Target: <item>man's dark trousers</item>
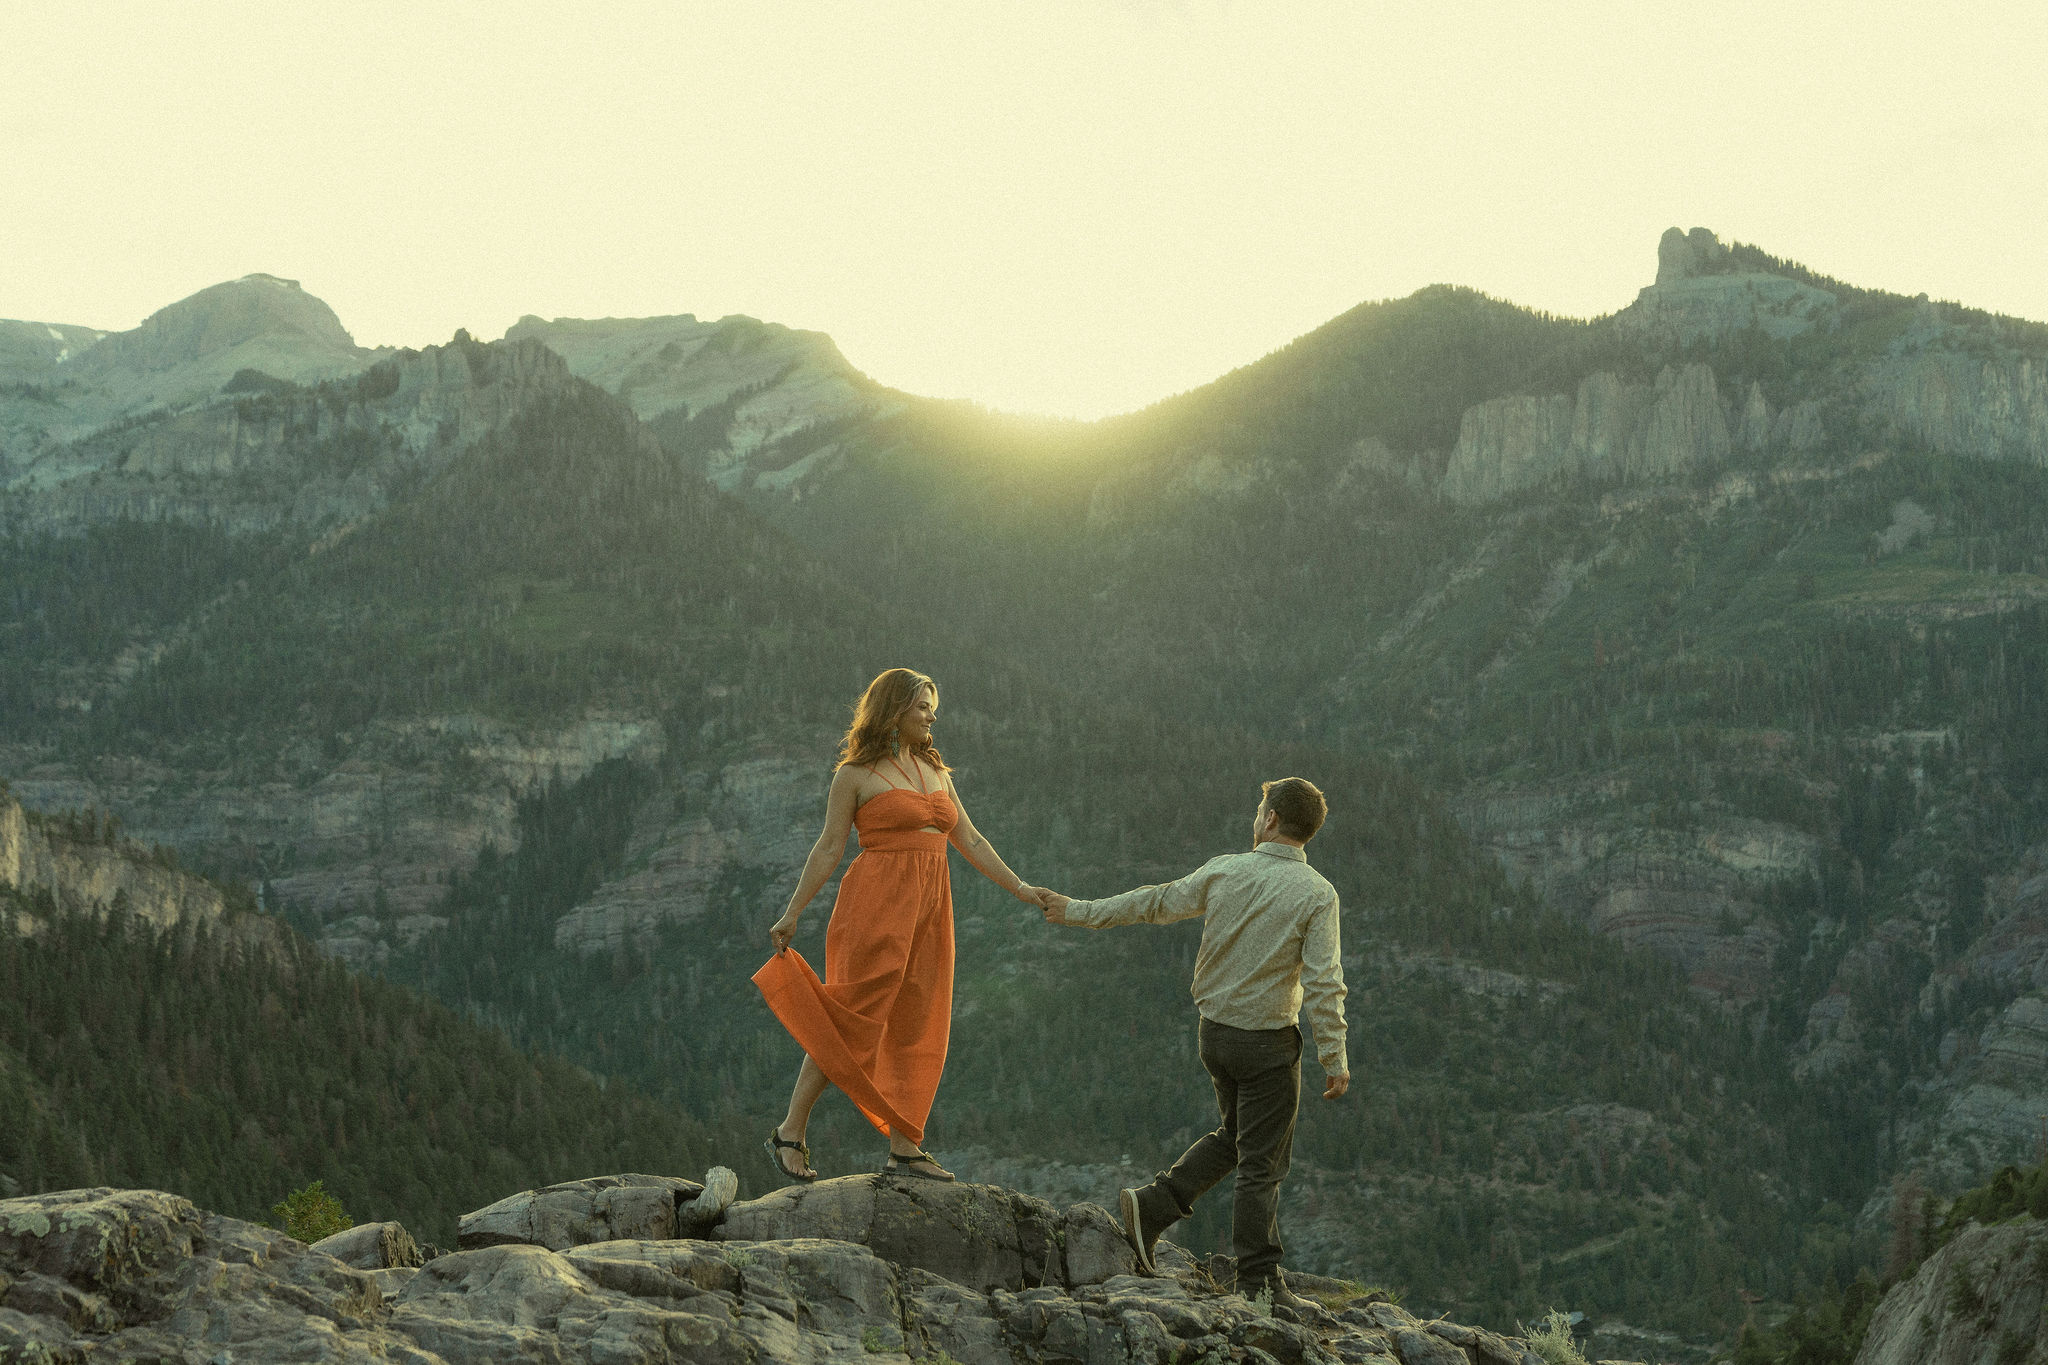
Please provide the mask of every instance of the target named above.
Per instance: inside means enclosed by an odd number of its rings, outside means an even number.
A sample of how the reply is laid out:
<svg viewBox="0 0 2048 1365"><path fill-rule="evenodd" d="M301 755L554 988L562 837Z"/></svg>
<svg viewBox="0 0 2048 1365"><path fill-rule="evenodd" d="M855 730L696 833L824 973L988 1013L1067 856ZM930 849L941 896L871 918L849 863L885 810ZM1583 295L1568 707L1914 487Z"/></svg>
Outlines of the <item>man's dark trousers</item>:
<svg viewBox="0 0 2048 1365"><path fill-rule="evenodd" d="M1288 1170L1299 1099L1301 1034L1295 1025L1273 1030L1243 1030L1201 1018L1199 1026L1199 1054L1214 1083L1222 1126L1199 1139L1171 1168L1137 1192L1139 1210L1148 1236L1189 1215L1197 1199L1235 1169L1236 1176L1232 1217L1232 1239L1238 1287L1251 1293L1273 1276L1283 1258L1277 1219L1279 1187Z"/></svg>

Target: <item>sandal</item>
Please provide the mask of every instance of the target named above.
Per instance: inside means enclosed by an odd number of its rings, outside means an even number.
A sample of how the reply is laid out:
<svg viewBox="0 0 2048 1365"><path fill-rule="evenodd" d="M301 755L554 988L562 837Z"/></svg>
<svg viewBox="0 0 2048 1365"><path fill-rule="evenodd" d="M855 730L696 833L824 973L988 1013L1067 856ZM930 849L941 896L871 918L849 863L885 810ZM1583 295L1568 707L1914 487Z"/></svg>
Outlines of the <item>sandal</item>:
<svg viewBox="0 0 2048 1365"><path fill-rule="evenodd" d="M790 1141L781 1138L777 1129L772 1128L764 1146L778 1172L789 1180L805 1183L812 1183L818 1179L818 1174L811 1166L811 1156L807 1144L801 1141ZM803 1175L791 1170L784 1162L780 1154L783 1149L797 1151L803 1166L811 1172Z"/></svg>
<svg viewBox="0 0 2048 1365"><path fill-rule="evenodd" d="M891 1152L883 1172L942 1182L952 1182L957 1179L951 1172L947 1171L929 1154L919 1150L914 1155L900 1156Z"/></svg>

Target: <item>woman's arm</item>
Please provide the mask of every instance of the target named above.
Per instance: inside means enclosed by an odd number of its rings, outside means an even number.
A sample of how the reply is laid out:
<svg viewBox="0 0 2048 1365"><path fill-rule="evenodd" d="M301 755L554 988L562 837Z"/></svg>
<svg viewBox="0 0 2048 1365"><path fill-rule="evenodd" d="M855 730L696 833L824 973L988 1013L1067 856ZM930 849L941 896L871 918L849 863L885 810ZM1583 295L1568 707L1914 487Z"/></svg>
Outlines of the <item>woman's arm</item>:
<svg viewBox="0 0 2048 1365"><path fill-rule="evenodd" d="M1028 885L1006 865L987 840L974 826L953 784L952 775L947 773L946 782L959 818L948 839L970 864L1000 887L1022 901L1039 905L1039 888Z"/></svg>
<svg viewBox="0 0 2048 1365"><path fill-rule="evenodd" d="M777 953L788 947L804 909L836 868L843 857L857 801L860 771L850 766L841 766L835 773L828 794L828 804L824 827L808 856L796 887L783 915L770 929L771 940Z"/></svg>

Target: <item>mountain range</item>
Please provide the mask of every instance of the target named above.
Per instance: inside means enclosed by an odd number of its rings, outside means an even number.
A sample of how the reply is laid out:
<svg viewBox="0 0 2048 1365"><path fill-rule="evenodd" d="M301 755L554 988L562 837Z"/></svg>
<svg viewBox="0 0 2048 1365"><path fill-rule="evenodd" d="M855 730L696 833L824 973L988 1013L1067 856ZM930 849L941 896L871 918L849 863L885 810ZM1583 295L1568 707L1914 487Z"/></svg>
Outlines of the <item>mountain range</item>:
<svg viewBox="0 0 2048 1365"><path fill-rule="evenodd" d="M255 275L174 303L132 333L1 322L0 769L32 805L102 809L206 871L241 880L330 951L726 1124L768 1112L793 1058L743 980L814 832L834 728L867 676L901 661L940 677L944 744L979 823L1025 876L1088 895L1176 874L1236 842L1258 778L1298 770L1331 791L1333 822L1311 852L1344 893L1363 1093L1338 1113L1309 1115L1288 1219L1305 1264L1388 1283L1503 1328L1541 1296L1709 1342L1740 1324L1745 1292L1781 1302L1875 1258L1901 1178L1952 1193L2035 1149L2048 1060L2048 327L1841 283L1751 247L1673 229L1635 303L1596 321L1555 318L1449 286L1362 307L1201 389L1096 424L1023 419L895 392L860 375L824 336L745 319L523 320L501 340L369 353L296 285ZM1093 1195L1203 1120L1186 1044L1185 933L1054 939L983 885L961 881L960 1033L934 1139L1020 1187ZM859 1129L826 1115L820 1156L854 1161Z"/></svg>

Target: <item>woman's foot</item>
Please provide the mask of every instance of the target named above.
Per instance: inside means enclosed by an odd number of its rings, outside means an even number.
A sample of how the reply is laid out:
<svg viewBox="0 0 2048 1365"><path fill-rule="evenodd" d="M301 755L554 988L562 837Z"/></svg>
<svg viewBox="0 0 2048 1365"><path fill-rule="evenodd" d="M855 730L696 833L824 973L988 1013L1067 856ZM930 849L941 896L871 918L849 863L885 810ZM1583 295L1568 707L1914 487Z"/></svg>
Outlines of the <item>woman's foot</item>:
<svg viewBox="0 0 2048 1365"><path fill-rule="evenodd" d="M891 1149L884 1172L922 1179L951 1182L957 1178L946 1170L929 1154L917 1149L904 1153Z"/></svg>
<svg viewBox="0 0 2048 1365"><path fill-rule="evenodd" d="M817 1171L811 1167L808 1147L801 1139L789 1140L784 1138L779 1126L773 1129L763 1146L781 1173L789 1179L806 1183L814 1181L819 1177Z"/></svg>

